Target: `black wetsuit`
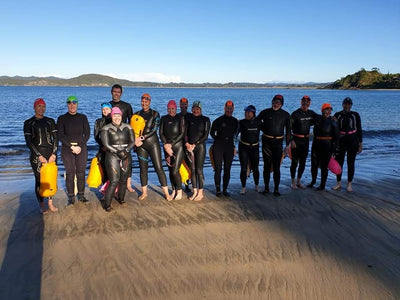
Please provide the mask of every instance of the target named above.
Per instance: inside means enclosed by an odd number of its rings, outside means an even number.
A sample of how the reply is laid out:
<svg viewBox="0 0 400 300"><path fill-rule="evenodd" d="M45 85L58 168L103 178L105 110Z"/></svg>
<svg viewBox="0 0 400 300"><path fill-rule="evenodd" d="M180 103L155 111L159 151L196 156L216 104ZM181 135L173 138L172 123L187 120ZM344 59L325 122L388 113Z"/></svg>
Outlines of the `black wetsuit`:
<svg viewBox="0 0 400 300"><path fill-rule="evenodd" d="M265 186L265 191L269 192L269 187L271 164L273 169L274 187L274 191L278 192L280 181L280 167L282 156L282 149L284 138L286 141L286 146L288 146L290 139L290 114L281 108L275 111L271 107L260 112L257 118L259 118L261 123L260 128L263 133L262 138L262 153L264 162L263 175ZM284 134L286 131L286 140Z"/></svg>
<svg viewBox="0 0 400 300"><path fill-rule="evenodd" d="M336 112L334 116L337 121L340 136L339 139L339 150L335 158L339 163L342 168L343 168L345 154L347 154L348 182L352 182L354 176L355 168L355 161L359 146L362 141L362 134L361 119L358 113L353 111L346 112L342 111L340 112ZM342 173L337 176L337 181L341 181Z"/></svg>
<svg viewBox="0 0 400 300"><path fill-rule="evenodd" d="M130 104L126 102L121 100L117 102L116 102L113 100L109 102L112 106L113 107L119 107L122 113L122 122L125 123L130 123L130 120L133 114L133 110L131 105Z"/></svg>
<svg viewBox="0 0 400 300"><path fill-rule="evenodd" d="M143 135L145 138L142 145L136 148L136 152L139 160L141 186L147 186L148 180L148 158L150 154L153 165L158 177L160 183L162 187L167 186L167 181L165 173L162 167L161 150L159 140L157 135L157 131L159 127L160 120L160 116L158 112L154 110L150 109L146 112L142 110L133 113L143 117L145 121L145 127L143 131Z"/></svg>
<svg viewBox="0 0 400 300"><path fill-rule="evenodd" d="M214 140L213 149L213 154L215 167L214 180L215 185L217 194L221 189L221 182L222 164L224 169L223 180L223 192L226 193L230 179L230 172L233 159L234 155L234 142L237 136L239 123L235 117L231 116L227 116L224 114L213 121L210 133Z"/></svg>
<svg viewBox="0 0 400 300"><path fill-rule="evenodd" d="M78 197L82 197L84 195L85 183L85 173L88 157L87 146L86 144L90 136L90 129L87 117L83 114L77 113L74 115L67 113L58 117L57 123L58 135L62 145L61 150L61 154L66 173L66 183L67 193L70 198L74 196L74 178L76 174L77 179ZM77 154L72 153L71 146L81 146L81 152Z"/></svg>
<svg viewBox="0 0 400 300"><path fill-rule="evenodd" d="M52 118L45 117L41 118L37 118L34 116L24 122L24 133L26 144L30 150L30 161L35 177L35 192L38 202L43 202L43 197L39 196L40 182L40 168L42 164L39 160L39 156L43 156L44 158L48 160L52 154L57 155L58 143L58 139L57 130L55 122Z"/></svg>
<svg viewBox="0 0 400 300"><path fill-rule="evenodd" d="M315 119L317 115L313 110L308 110L304 111L300 108L291 114L291 118L292 140L295 142L296 146L291 148L292 159L290 169L291 178L295 179L296 169L298 165L298 173L297 178L301 178L304 172L305 168L306 160L308 155L309 149L309 139L310 127L314 125Z"/></svg>
<svg viewBox="0 0 400 300"><path fill-rule="evenodd" d="M164 145L167 144L171 144L172 148L175 158L175 162L173 166L168 166L169 170L169 175L173 191L174 190L181 190L182 185L182 181L181 176L179 171L184 155L183 143L183 139L185 131L185 120L183 116L177 115L173 117L169 115L164 115L166 116L161 117L160 124L160 128L159 133L161 141ZM167 153L165 151L165 157L167 157Z"/></svg>
<svg viewBox="0 0 400 300"><path fill-rule="evenodd" d="M327 180L328 172L328 167L329 161L336 148L338 144L338 140L339 134L337 124L332 117L326 118L320 115L317 115L314 126L314 134L312 146L311 157L311 168L312 182L308 185L310 186L314 185L316 181L319 166L321 169L321 181L319 189L324 189Z"/></svg>
<svg viewBox="0 0 400 300"><path fill-rule="evenodd" d="M102 142L101 139L100 135L102 127L103 127L108 124L111 123L111 115L109 114L108 116L104 116L100 118L95 121L94 130L94 137L99 146L99 149L97 155L96 154L99 163L100 163L102 170L102 183L105 183L108 179L107 170L106 172L105 163L105 157L106 151Z"/></svg>
<svg viewBox="0 0 400 300"><path fill-rule="evenodd" d="M119 126L111 123L104 126L101 130L101 140L106 150L105 165L109 178L109 184L105 193L105 201L104 208L107 209L110 205L113 197L114 197L117 186L119 186L118 191L117 201L123 204L127 186L127 182L132 166L132 161L131 150L134 146L134 142L135 140L133 131L130 125L123 123Z"/></svg>
<svg viewBox="0 0 400 300"><path fill-rule="evenodd" d="M239 156L241 168L240 177L242 187L246 186L247 173L248 163L250 162L251 169L253 173L253 176L255 185L259 185L259 147L260 125L260 121L258 118L254 118L251 120L243 119L239 121L239 130L240 134L239 149Z"/></svg>
<svg viewBox="0 0 400 300"><path fill-rule="evenodd" d="M191 180L193 188L203 189L205 180L204 177L203 169L206 153L206 141L208 137L210 131L211 123L209 118L203 115L197 116L191 115L188 121L187 125L185 141L190 144L195 145L193 152L194 158L194 163L188 163L191 168Z"/></svg>
<svg viewBox="0 0 400 300"><path fill-rule="evenodd" d="M192 115L194 114L187 112L184 114L181 112L180 111L179 115L184 117L185 121L185 131L186 131L188 123ZM187 166L191 166L191 162L187 151L184 150L184 160ZM184 183L186 187L186 189L189 189L188 185L189 183L189 179L188 181ZM185 140L185 135L183 138L183 144L185 150L185 145L186 141Z"/></svg>

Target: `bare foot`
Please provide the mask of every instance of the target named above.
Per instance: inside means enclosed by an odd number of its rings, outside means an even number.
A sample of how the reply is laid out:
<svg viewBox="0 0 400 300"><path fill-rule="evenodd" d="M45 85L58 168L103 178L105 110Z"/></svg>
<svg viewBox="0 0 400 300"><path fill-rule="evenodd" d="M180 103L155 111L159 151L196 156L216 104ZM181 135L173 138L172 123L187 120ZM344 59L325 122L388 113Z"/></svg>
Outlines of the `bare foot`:
<svg viewBox="0 0 400 300"><path fill-rule="evenodd" d="M174 199L177 200L181 200L182 198L182 190L180 190L182 189L178 190Z"/></svg>
<svg viewBox="0 0 400 300"><path fill-rule="evenodd" d="M333 190L340 190L341 188L341 184L339 181L336 186L332 187Z"/></svg>
<svg viewBox="0 0 400 300"><path fill-rule="evenodd" d="M127 183L127 190L132 193L133 192L134 192L136 191L132 188L131 183L131 178L128 178Z"/></svg>
<svg viewBox="0 0 400 300"><path fill-rule="evenodd" d="M297 190L297 184L293 181L292 180L291 187L291 188L295 190L296 188Z"/></svg>
<svg viewBox="0 0 400 300"><path fill-rule="evenodd" d="M307 187L303 185L300 181L299 179L296 184L298 188L304 189Z"/></svg>
<svg viewBox="0 0 400 300"><path fill-rule="evenodd" d="M189 197L189 200L193 201L196 197L198 192L197 188L195 188L194 187L192 196Z"/></svg>
<svg viewBox="0 0 400 300"><path fill-rule="evenodd" d="M176 194L176 190L172 190L172 191L171 195L170 195L173 200L175 198L177 193Z"/></svg>
<svg viewBox="0 0 400 300"><path fill-rule="evenodd" d="M142 195L138 197L139 200L143 200L147 197L147 193L142 193Z"/></svg>
<svg viewBox="0 0 400 300"><path fill-rule="evenodd" d="M194 201L200 201L202 200L204 196L203 191L203 189L199 189L197 193L197 194L193 200Z"/></svg>
<svg viewBox="0 0 400 300"><path fill-rule="evenodd" d="M58 208L53 205L53 201L54 200L50 199L48 201L48 206L50 210L50 211L54 212L58 211Z"/></svg>
<svg viewBox="0 0 400 300"><path fill-rule="evenodd" d="M353 192L352 186L351 182L349 182L346 190L349 192Z"/></svg>
<svg viewBox="0 0 400 300"><path fill-rule="evenodd" d="M244 187L243 186L240 192L241 195L244 195L246 192L246 188Z"/></svg>

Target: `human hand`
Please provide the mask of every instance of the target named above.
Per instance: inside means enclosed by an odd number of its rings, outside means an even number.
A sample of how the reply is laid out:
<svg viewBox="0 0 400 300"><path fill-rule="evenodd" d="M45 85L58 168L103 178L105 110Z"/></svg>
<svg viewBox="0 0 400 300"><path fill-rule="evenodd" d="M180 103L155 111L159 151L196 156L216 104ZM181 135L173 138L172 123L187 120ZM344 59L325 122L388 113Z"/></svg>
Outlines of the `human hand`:
<svg viewBox="0 0 400 300"><path fill-rule="evenodd" d="M52 154L49 159L48 162L55 162L56 158L56 155L54 154Z"/></svg>
<svg viewBox="0 0 400 300"><path fill-rule="evenodd" d="M44 156L40 155L38 158L40 163L41 161L42 165L43 163L47 163L48 162L46 158Z"/></svg>
<svg viewBox="0 0 400 300"><path fill-rule="evenodd" d="M363 147L362 143L359 143L358 151L357 154L360 154L362 152L363 148Z"/></svg>
<svg viewBox="0 0 400 300"><path fill-rule="evenodd" d="M296 148L296 144L294 140L293 139L290 143L290 145L292 148Z"/></svg>
<svg viewBox="0 0 400 300"><path fill-rule="evenodd" d="M142 140L140 138L136 138L138 139L135 139L135 146L137 147L141 147L143 144Z"/></svg>

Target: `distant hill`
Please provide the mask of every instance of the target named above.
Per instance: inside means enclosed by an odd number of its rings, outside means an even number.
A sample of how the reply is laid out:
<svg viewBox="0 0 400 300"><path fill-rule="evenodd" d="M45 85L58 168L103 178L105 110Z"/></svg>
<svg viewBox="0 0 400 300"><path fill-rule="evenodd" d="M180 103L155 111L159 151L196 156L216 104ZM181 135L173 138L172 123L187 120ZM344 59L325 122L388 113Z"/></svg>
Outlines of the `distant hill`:
<svg viewBox="0 0 400 300"><path fill-rule="evenodd" d="M324 88L329 89L400 89L400 73L394 74L383 74L378 71L380 70L374 67L371 71L367 71L362 68L361 70L351 75L347 75L347 76L335 81L335 82L324 87Z"/></svg>
<svg viewBox="0 0 400 300"><path fill-rule="evenodd" d="M131 81L98 74L86 74L80 76L68 79L64 79L55 77L37 77L33 76L27 77L16 76L12 77L8 76L0 76L0 86L76 86L97 87L102 86L109 87L117 83L125 87L178 87L212 88L271 88L275 87L294 88L323 88L328 83L317 83L313 82L303 83L267 83L263 84L242 82L238 83L231 82L227 83L172 83L140 82L135 82Z"/></svg>

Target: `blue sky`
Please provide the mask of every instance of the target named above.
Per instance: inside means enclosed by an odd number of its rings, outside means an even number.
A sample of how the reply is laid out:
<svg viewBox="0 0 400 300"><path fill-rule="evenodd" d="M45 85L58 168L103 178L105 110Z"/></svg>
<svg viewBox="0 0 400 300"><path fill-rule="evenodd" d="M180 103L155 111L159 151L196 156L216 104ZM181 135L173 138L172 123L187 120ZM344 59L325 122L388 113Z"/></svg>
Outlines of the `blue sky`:
<svg viewBox="0 0 400 300"><path fill-rule="evenodd" d="M383 73L400 73L400 0L373 1L369 0L325 1L172 1L24 1L2 1L0 12L0 75L75 77L82 74L95 73L136 81L177 82L254 82L261 83L274 81L297 82L326 82L335 80L364 68L368 70L377 66Z"/></svg>

